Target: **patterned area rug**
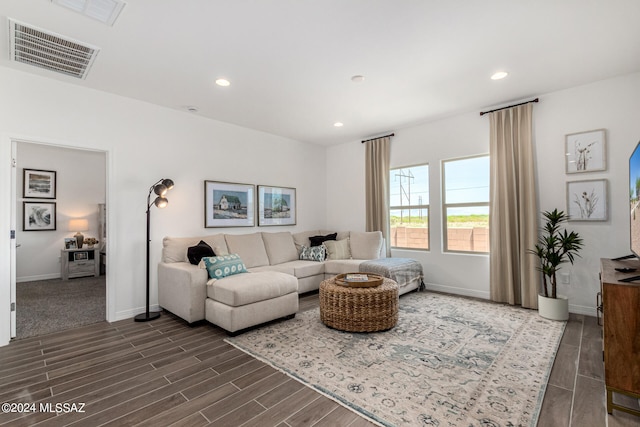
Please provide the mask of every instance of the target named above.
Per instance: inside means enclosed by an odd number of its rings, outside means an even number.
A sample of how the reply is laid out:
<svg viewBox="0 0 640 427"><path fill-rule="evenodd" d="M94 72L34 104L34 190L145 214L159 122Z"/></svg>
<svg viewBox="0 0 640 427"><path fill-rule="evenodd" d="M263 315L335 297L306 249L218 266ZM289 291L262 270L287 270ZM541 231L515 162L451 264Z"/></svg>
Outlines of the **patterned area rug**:
<svg viewBox="0 0 640 427"><path fill-rule="evenodd" d="M457 297L428 293L411 293L400 298L400 312L398 325L390 331L373 333L348 333L330 329L319 321L319 308L300 313L294 319L275 323L226 340L231 344L285 372L309 386L378 423L387 426L535 426L556 352L566 323L545 320L535 311Z"/></svg>

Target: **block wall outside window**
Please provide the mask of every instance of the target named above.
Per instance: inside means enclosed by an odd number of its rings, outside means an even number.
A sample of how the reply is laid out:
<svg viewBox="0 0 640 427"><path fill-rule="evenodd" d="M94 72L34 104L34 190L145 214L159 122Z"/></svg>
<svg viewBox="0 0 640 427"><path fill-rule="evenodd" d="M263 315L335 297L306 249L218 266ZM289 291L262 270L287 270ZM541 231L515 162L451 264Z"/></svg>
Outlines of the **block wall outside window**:
<svg viewBox="0 0 640 427"><path fill-rule="evenodd" d="M487 227L474 227L472 228L454 228L448 229L448 246L450 251L473 252L489 252L489 235ZM428 241L429 232L428 228L394 227L391 232L391 246L397 248L417 248L422 249L423 242Z"/></svg>
<svg viewBox="0 0 640 427"><path fill-rule="evenodd" d="M449 228L447 237L448 247L450 251L472 252L489 252L489 231L488 227L473 227L471 228Z"/></svg>
<svg viewBox="0 0 640 427"><path fill-rule="evenodd" d="M429 233L429 229L426 227L422 228L401 226L397 226L391 228L391 247L403 248L428 249ZM427 245L425 248L425 242Z"/></svg>

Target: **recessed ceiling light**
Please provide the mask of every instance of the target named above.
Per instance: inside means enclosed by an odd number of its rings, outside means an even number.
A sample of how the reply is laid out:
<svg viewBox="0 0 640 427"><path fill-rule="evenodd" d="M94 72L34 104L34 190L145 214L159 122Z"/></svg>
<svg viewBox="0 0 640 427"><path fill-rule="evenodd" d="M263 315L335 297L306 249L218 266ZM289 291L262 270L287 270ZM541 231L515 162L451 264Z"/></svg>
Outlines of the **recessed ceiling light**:
<svg viewBox="0 0 640 427"><path fill-rule="evenodd" d="M355 83L359 83L364 81L365 77L361 75L355 75L351 77L351 81Z"/></svg>
<svg viewBox="0 0 640 427"><path fill-rule="evenodd" d="M334 127L342 127L343 125L343 123L341 122L335 122L334 125Z"/></svg>
<svg viewBox="0 0 640 427"><path fill-rule="evenodd" d="M197 107L193 106L184 106L185 110L192 113L196 113L200 110Z"/></svg>
<svg viewBox="0 0 640 427"><path fill-rule="evenodd" d="M508 73L503 71L500 71L495 73L491 76L492 81L493 80L499 80L504 78L508 76Z"/></svg>
<svg viewBox="0 0 640 427"><path fill-rule="evenodd" d="M230 86L230 81L226 79L222 78L220 78L215 81L215 83L218 85L224 87Z"/></svg>

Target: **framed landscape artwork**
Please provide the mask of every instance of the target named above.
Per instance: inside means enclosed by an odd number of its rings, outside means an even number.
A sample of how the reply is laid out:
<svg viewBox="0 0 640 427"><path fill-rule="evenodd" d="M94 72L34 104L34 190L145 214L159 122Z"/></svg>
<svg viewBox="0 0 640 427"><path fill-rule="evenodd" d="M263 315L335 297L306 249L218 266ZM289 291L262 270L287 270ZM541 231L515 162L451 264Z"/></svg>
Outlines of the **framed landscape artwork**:
<svg viewBox="0 0 640 427"><path fill-rule="evenodd" d="M56 172L54 171L27 169L23 169L23 198L54 199L56 198Z"/></svg>
<svg viewBox="0 0 640 427"><path fill-rule="evenodd" d="M255 207L254 203L255 195L254 193L255 189L254 185L211 181L204 181L205 201L205 228L226 227L251 227L255 225Z"/></svg>
<svg viewBox="0 0 640 427"><path fill-rule="evenodd" d="M605 129L599 129L595 130L570 134L566 135L565 147L566 167L566 174L579 173L606 170L606 152Z"/></svg>
<svg viewBox="0 0 640 427"><path fill-rule="evenodd" d="M52 202L23 202L23 231L45 231L56 230L56 203Z"/></svg>
<svg viewBox="0 0 640 427"><path fill-rule="evenodd" d="M599 179L597 180L588 180L567 182L567 210L570 221L607 221L607 179Z"/></svg>
<svg viewBox="0 0 640 427"><path fill-rule="evenodd" d="M262 186L258 185L258 226L289 225L296 225L296 188Z"/></svg>

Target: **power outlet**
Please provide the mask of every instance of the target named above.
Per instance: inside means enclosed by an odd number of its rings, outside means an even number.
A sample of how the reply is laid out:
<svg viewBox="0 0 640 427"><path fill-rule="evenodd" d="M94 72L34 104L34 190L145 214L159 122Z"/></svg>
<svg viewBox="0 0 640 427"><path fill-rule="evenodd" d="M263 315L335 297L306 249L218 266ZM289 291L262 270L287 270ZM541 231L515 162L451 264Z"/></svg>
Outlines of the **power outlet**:
<svg viewBox="0 0 640 427"><path fill-rule="evenodd" d="M569 283L570 285L570 273L559 273L560 281L560 283L568 285Z"/></svg>

